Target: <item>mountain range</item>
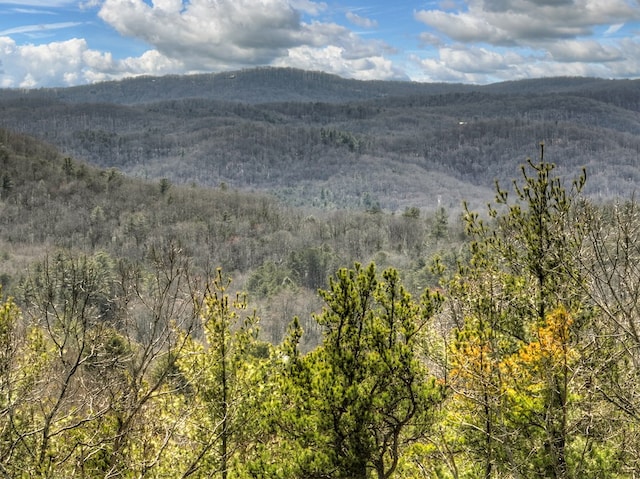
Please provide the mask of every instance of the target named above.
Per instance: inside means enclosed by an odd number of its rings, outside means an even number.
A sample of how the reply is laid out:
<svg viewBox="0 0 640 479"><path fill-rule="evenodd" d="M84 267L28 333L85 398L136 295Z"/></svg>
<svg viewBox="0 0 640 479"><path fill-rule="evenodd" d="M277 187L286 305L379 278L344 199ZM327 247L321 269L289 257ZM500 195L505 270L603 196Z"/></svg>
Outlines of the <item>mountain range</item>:
<svg viewBox="0 0 640 479"><path fill-rule="evenodd" d="M493 198L494 184L509 185L527 158L539 159L544 144L544 159L555 163L560 173L570 179L586 168L588 179L586 193L600 199L631 195L640 179L640 80L609 80L593 78L546 78L485 85L443 84L349 80L323 73L277 68L264 68L214 74L136 78L69 88L26 90L0 90L0 128L33 136L57 147L64 154L102 168L113 168L131 176L207 186L225 185L240 190L267 192L289 204L325 208L380 208L392 212L414 207L431 211L442 206L456 211L464 201L480 207Z"/></svg>

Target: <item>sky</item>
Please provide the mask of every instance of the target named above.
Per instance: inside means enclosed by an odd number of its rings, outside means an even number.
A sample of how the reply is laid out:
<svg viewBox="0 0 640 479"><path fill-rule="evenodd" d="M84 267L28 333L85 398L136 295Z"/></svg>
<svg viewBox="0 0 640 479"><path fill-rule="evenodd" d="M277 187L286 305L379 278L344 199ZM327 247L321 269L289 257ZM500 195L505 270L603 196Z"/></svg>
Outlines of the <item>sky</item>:
<svg viewBox="0 0 640 479"><path fill-rule="evenodd" d="M435 1L367 0L16 0L0 3L0 87L19 88L62 87L137 76L230 71L261 66L280 66L332 73L348 78L431 82L492 83L500 81L557 76L585 76L605 78L640 78L640 0L441 0Z"/></svg>

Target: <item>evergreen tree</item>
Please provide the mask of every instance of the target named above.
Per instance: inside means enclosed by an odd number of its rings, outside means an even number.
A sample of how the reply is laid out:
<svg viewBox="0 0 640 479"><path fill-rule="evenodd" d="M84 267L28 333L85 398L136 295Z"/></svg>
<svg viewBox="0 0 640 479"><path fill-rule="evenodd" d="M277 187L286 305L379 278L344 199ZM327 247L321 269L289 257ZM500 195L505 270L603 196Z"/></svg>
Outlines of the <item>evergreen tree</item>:
<svg viewBox="0 0 640 479"><path fill-rule="evenodd" d="M231 281L225 278L219 268L203 300L201 314L203 336L202 341L192 340L189 348L179 361L179 367L189 387L185 404L190 410L189 425L184 434L188 437L193 450L182 454L186 457L183 469L183 477L210 477L215 474L222 479L238 476L234 472L234 461L256 438L251 436L256 432L262 394L266 392L260 388L263 370L260 364L266 355L266 347L262 347L257 339L257 317L253 314L246 314L247 302L241 294L232 300L227 292Z"/></svg>
<svg viewBox="0 0 640 479"><path fill-rule="evenodd" d="M583 348L581 332L589 309L579 265L580 249L579 236L571 233L582 226L573 224L579 196L586 179L584 172L566 190L559 177L553 175L554 165L541 160L538 164L531 161L522 169L523 183L514 182L515 201L511 200L509 193L497 185L496 205L488 208L494 224L488 225L475 214L467 211L467 227L471 237L471 262L462 266L449 285L452 317L457 326L452 344L450 385L455 393L452 411L460 420L461 443L476 463L476 474L488 478L512 474L529 477L569 478L577 475L589 455L597 450L593 428L582 429L587 412L581 406L590 401L584 386L587 379L582 373L586 358L577 353ZM585 444L583 455L572 453Z"/></svg>
<svg viewBox="0 0 640 479"><path fill-rule="evenodd" d="M431 413L441 399L441 389L417 356L416 347L421 334L440 303L440 295L426 293L418 303L403 288L396 270L388 269L378 278L373 263L365 269L357 264L353 270L341 269L330 280L329 289L320 292L327 305L316 319L325 331L323 343L319 348L302 359L298 377L306 377L307 392L304 400L317 433L312 439L313 447L324 452L326 460L321 463L302 464L301 476L366 479L372 470L378 479L390 478L396 469L403 447L427 433Z"/></svg>

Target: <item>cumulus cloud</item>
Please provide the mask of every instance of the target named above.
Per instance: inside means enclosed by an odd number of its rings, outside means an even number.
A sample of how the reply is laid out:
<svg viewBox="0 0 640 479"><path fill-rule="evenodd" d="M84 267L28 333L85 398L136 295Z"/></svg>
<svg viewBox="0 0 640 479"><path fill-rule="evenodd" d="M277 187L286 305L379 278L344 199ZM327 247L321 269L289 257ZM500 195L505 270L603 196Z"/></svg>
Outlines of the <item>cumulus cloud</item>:
<svg viewBox="0 0 640 479"><path fill-rule="evenodd" d="M440 48L436 57L424 59L414 56L414 61L418 62L424 74L420 79L424 81L450 81L468 83L486 83L488 78L494 81L507 78L531 60L520 54L511 51L499 52L485 48L473 47L466 48L461 46L453 47L445 46Z"/></svg>
<svg viewBox="0 0 640 479"><path fill-rule="evenodd" d="M318 47L303 46L290 49L287 57L278 59L273 66L285 66L310 70L330 72L344 77L362 80L408 80L407 75L393 65L391 61L381 56L354 57L346 54L343 48L336 46Z"/></svg>
<svg viewBox="0 0 640 479"><path fill-rule="evenodd" d="M458 48L442 48L440 51L441 60L452 69L465 74L492 73L497 71L504 70L510 66L510 62L508 57L497 52L481 48L460 49ZM520 63L521 59L513 55L508 56L512 56L511 61L515 58Z"/></svg>
<svg viewBox="0 0 640 479"><path fill-rule="evenodd" d="M299 13L285 0L222 0L215 2L196 0L183 5L182 0L156 0L152 6L141 0L105 0L99 14L101 18L123 35L142 39L168 58L179 58L190 68L216 68L219 64L246 63L264 64L286 54L286 49L303 44L304 30Z"/></svg>
<svg viewBox="0 0 640 479"><path fill-rule="evenodd" d="M495 45L511 45L520 44L535 40L542 40L571 38L591 34L595 26L615 24L640 18L638 9L625 0L470 0L468 9L463 11L422 10L415 13L415 18L426 25L455 41L464 42L482 42Z"/></svg>
<svg viewBox="0 0 640 479"><path fill-rule="evenodd" d="M334 23L311 22L305 25L305 44L289 49L286 56L280 57L271 63L275 66L283 66L318 71L325 71L345 77L363 80L382 79L402 79L407 80L408 76L382 54L387 53L395 53L394 49L382 41L376 40L366 41L346 28Z"/></svg>
<svg viewBox="0 0 640 479"><path fill-rule="evenodd" d="M61 85L68 86L97 81L115 79L138 74L163 74L180 71L182 65L164 57L156 51L150 50L140 57L115 61L111 54L90 49L84 39L74 39L40 45L17 45L15 41L9 37L0 37L0 64L4 65L4 69L0 73L0 88L30 88L46 85Z"/></svg>
<svg viewBox="0 0 640 479"><path fill-rule="evenodd" d="M437 77L451 80L481 82L537 76L571 75L603 76L608 77L625 76L624 71L638 73L640 59L631 52L637 51L637 42L631 39L625 40L634 44L635 49L611 39L606 42L593 36L597 29L605 29L605 36L611 36L620 30L626 22L640 20L640 10L636 4L623 0L468 0L463 8L447 10L421 10L414 13L414 18L428 28L420 35L423 42L437 46L437 55L431 55L427 58L414 57L426 78Z"/></svg>
<svg viewBox="0 0 640 479"><path fill-rule="evenodd" d="M303 51L341 52L339 59L335 54L329 55L338 62L324 69L336 73L343 71L342 61L349 61L354 69L350 76L369 76L373 66L384 62L381 55L391 50L380 41L365 42L346 28L336 24L302 20L302 13L315 14L325 9L327 5L306 0L222 0L215 2L204 0L193 0L185 4L180 0L155 0L151 6L141 0L105 0L99 13L101 18L123 35L138 38L153 46L163 57L182 62L185 68L191 70L220 69L264 64L296 66L311 69L319 63L319 59L312 56L304 58L299 53ZM367 22L363 17L356 17L361 22ZM387 75L385 68L380 75ZM363 69L361 75L357 68Z"/></svg>
<svg viewBox="0 0 640 479"><path fill-rule="evenodd" d="M582 41L576 40L564 40L548 44L546 49L551 55L554 60L560 62L573 62L578 61L591 63L604 62L608 62L625 59L623 53L619 48L609 45L604 45L594 40L586 40Z"/></svg>
<svg viewBox="0 0 640 479"><path fill-rule="evenodd" d="M500 44L511 43L507 34L495 25L491 25L487 20L469 13L451 13L438 10L432 10L430 11L420 11L415 14L416 19L421 22L432 28L440 34L457 41L465 43L481 41L493 44Z"/></svg>
<svg viewBox="0 0 640 479"><path fill-rule="evenodd" d="M122 36L131 38L148 46L148 50L138 56L115 59L111 52L91 49L86 40L79 38L45 44L18 44L11 38L16 34L27 34L74 26L71 22L16 26L0 34L5 50L0 50L0 61L9 66L0 78L1 86L22 87L76 84L143 74L191 73L207 71L218 71L262 65L291 66L306 69L319 69L355 78L408 78L385 57L395 51L381 40L364 40L345 26L313 19L327 10L327 4L310 0L139 0L80 0L79 4L84 10L95 9L100 19ZM23 0L22 6L62 6L69 1ZM376 26L374 22L353 14L351 20L362 25Z"/></svg>
<svg viewBox="0 0 640 479"><path fill-rule="evenodd" d="M612 78L637 77L640 66L640 43L634 40L628 39L615 48L601 45L592 41L580 42L572 41L558 42L547 50L537 52L506 49L499 51L472 46L451 46L439 48L437 55L428 58L412 57L421 71L413 79L420 81L451 81L467 83L485 83L508 80L558 76L578 76Z"/></svg>
<svg viewBox="0 0 640 479"><path fill-rule="evenodd" d="M0 38L0 86L22 87L76 84L143 74L189 73L226 70L262 65L285 66L324 71L358 79L408 79L406 72L411 70L411 79L421 81L457 81L478 83L535 76L578 75L613 77L638 76L640 71L640 39L629 34L629 25L640 20L640 7L636 0L444 0L424 3L435 6L412 12L401 2L392 5L374 2L365 11L374 12L380 24L357 9L345 12L334 4L311 0L15 0L9 10L23 15L51 13L57 15L71 7L80 7L82 23L74 21L45 22L41 25L30 19L4 26ZM88 22L96 22L95 13L101 21L100 32L105 26L122 37L134 39L137 53L130 56L115 49L124 42L117 40L112 50L96 50L91 38L83 39ZM42 38L59 32L58 41L45 44ZM398 49L380 38L385 35L398 42ZM356 33L353 29L368 29L366 35ZM77 38L69 39L69 28ZM413 24L404 23L413 17Z"/></svg>
<svg viewBox="0 0 640 479"><path fill-rule="evenodd" d="M82 50L86 48L86 43L82 40L77 40L61 43L52 43L41 46L18 46L10 37L0 37L0 59L6 67L0 80L0 84L4 87L21 87L28 88L47 83L48 78L60 78L70 71L77 71L76 65ZM34 64L39 66L37 70L33 68Z"/></svg>

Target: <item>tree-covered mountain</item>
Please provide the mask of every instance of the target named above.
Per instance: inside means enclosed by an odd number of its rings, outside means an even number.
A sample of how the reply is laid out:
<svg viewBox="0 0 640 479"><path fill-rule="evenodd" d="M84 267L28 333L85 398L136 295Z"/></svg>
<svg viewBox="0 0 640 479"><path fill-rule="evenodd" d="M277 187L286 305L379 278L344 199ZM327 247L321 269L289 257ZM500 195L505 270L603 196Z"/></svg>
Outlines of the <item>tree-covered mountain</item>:
<svg viewBox="0 0 640 479"><path fill-rule="evenodd" d="M176 100L196 98L256 104L276 102L327 103L342 103L390 97L404 97L414 95L439 95L451 93L486 92L490 93L517 94L581 93L587 96L603 91L626 89L631 90L638 86L636 81L622 80L611 81L596 78L560 77L512 81L486 85L476 85L453 83L425 83L401 81L367 81L348 79L318 71L307 71L290 68L277 68L268 67L211 74L169 75L160 77L146 76L65 88L44 88L33 90L15 89L3 90L3 97L18 98L27 95L32 98L53 99L74 103L104 103L127 104L151 103L160 100Z"/></svg>
<svg viewBox="0 0 640 479"><path fill-rule="evenodd" d="M174 185L168 179L145 181L81 163L30 137L0 129L0 470L7 477L67 478L144 477L322 479L497 478L528 477L628 479L640 470L639 302L640 226L637 202L629 198L602 205L583 197L587 174L578 170L568 183L548 161L525 162L511 192L497 186L486 215L465 209L460 228L451 228L444 207L430 217L413 206L400 215L377 209L332 211L279 205L272 197L230 189Z"/></svg>
<svg viewBox="0 0 640 479"><path fill-rule="evenodd" d="M264 332L273 342L281 339L291 314L307 315L319 305L314 291L326 285L327 277L341 265L375 260L381 265L402 267L408 285L418 291L435 281L427 265L428 259L441 249L462 242L462 234L457 217L442 206L435 215L412 207L399 214L384 213L374 205L357 210L330 210L286 205L263 193L243 192L224 185L214 188L174 184L168 180L146 180L128 177L115 169L100 169L61 154L53 147L30 137L0 129L0 283L6 293L15 293L35 262L63 251L89 255L100 254L113 260L137 264L144 269L152 269L158 252L174 247L191 260L192 274L209 278L218 267L234 276L236 286L249 292L252 304L262 312ZM448 261L455 261L455 254L447 253ZM311 336L309 340L312 344L318 338Z"/></svg>
<svg viewBox="0 0 640 479"><path fill-rule="evenodd" d="M338 103L373 99L388 96L404 96L410 94L434 94L474 90L471 86L444 83L432 84L392 81L362 81L347 79L321 72L299 70L290 68L260 68L212 74L172 75L160 77L147 76L66 88L6 91L5 95L19 97L25 94L40 99L56 99L67 102L80 103L101 103L134 104L155 102L161 99L176 100L196 98L257 104L268 102L317 102Z"/></svg>
<svg viewBox="0 0 640 479"><path fill-rule="evenodd" d="M640 147L640 90L638 81L617 81L588 78L553 78L503 83L483 86L400 82L368 82L348 80L322 73L270 68L211 75L148 77L70 88L27 91L8 90L0 91L0 126L33 135L55 145L67 154L104 168L116 168L126 174L151 179L166 178L175 183L217 186L223 183L235 188L268 192L292 204L337 207L367 207L373 203L393 212L409 207L435 210L439 204L457 210L464 199L480 206L493 196L489 187L496 179L509 184L519 163L537 153L538 145L544 141L548 160L556 162L563 174L585 165L590 175L588 194L603 198L627 194L636 188Z"/></svg>
<svg viewBox="0 0 640 479"><path fill-rule="evenodd" d="M631 84L584 79L548 79L521 86L549 85L543 93L509 93L517 83L474 91L389 96L354 102L245 102L214 99L176 99L137 104L75 103L10 91L2 101L2 121L12 127L0 130L0 472L7 477L155 478L394 479L475 477L635 478L640 470L640 282L640 216L633 195L637 172L638 110ZM479 202L491 195L488 207L465 206L459 216L449 206L458 198ZM16 131L31 131L46 141Z"/></svg>

